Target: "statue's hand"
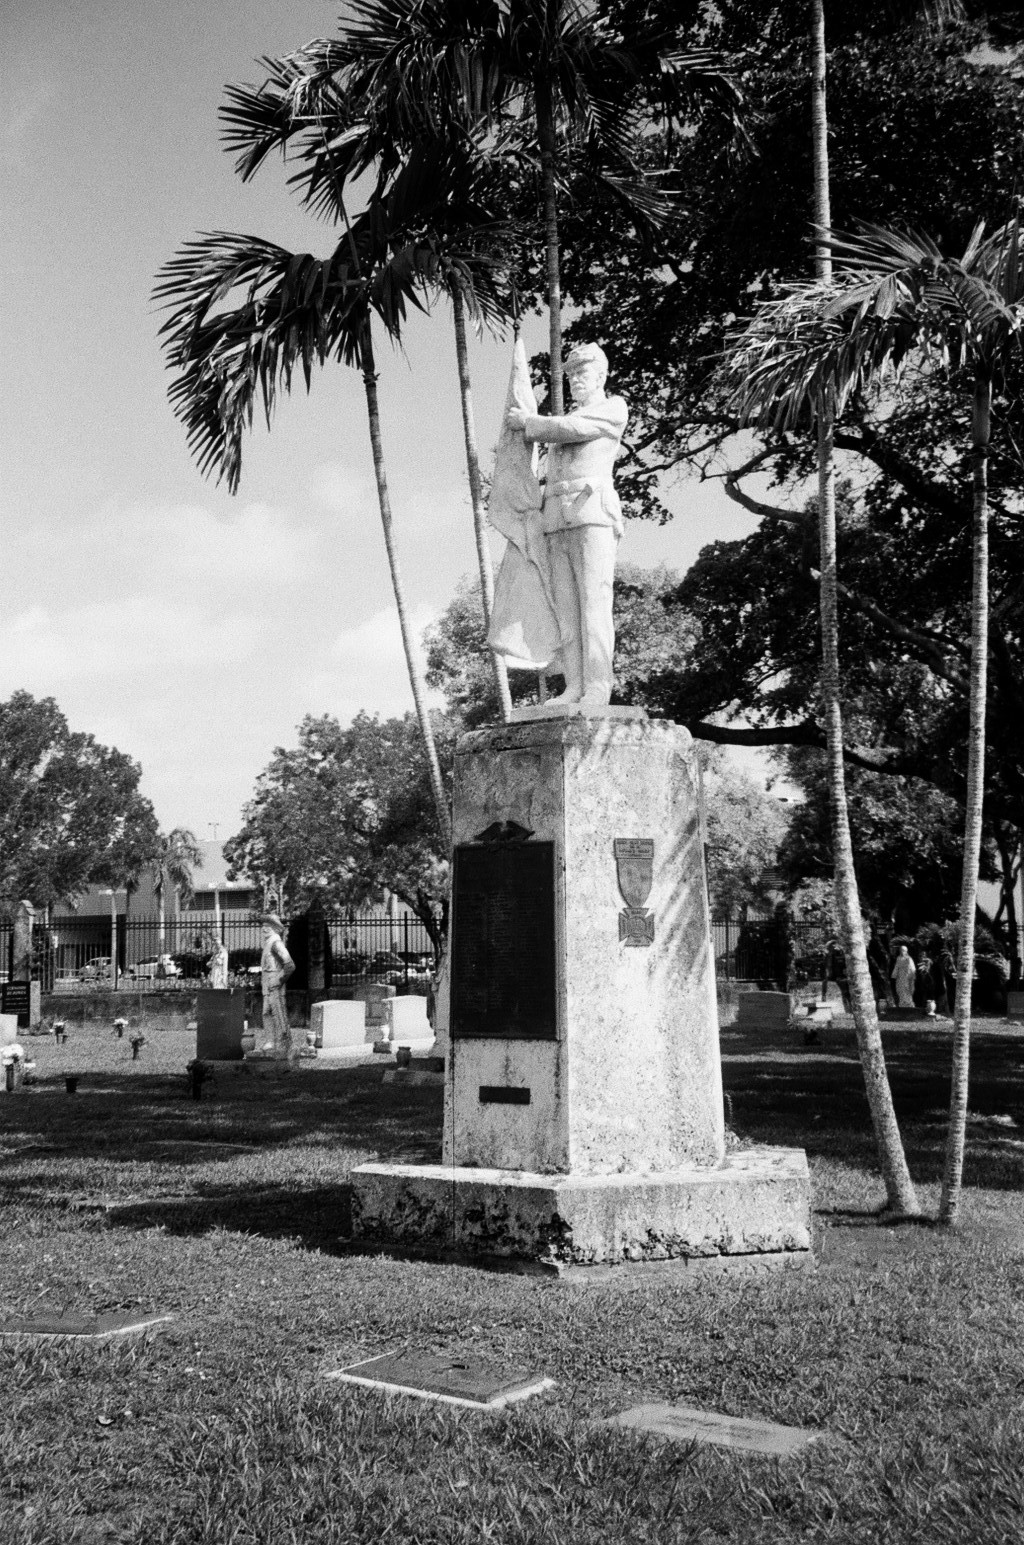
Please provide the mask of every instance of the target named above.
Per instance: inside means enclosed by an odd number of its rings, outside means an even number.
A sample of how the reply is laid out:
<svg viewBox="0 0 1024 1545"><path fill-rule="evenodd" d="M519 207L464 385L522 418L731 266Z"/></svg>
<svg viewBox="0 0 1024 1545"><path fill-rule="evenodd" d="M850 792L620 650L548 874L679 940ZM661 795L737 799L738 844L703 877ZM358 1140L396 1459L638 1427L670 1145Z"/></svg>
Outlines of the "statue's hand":
<svg viewBox="0 0 1024 1545"><path fill-rule="evenodd" d="M524 430L528 414L522 409L514 406L509 408L507 415L507 422L513 429Z"/></svg>

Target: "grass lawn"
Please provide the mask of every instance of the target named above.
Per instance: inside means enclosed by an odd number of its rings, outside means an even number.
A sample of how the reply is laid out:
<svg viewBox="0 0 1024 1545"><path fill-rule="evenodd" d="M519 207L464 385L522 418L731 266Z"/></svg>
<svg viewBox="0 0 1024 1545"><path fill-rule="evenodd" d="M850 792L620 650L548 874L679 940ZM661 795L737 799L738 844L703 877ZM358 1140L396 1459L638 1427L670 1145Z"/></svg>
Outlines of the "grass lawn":
<svg viewBox="0 0 1024 1545"><path fill-rule="evenodd" d="M437 1160L440 1142L441 1092L382 1086L380 1066L309 1066L273 1081L228 1063L194 1103L183 1076L195 1039L182 1031L152 1032L137 1064L106 1027L81 1027L66 1047L30 1039L39 1082L0 1103L0 1306L4 1315L51 1308L169 1310L173 1323L137 1338L96 1344L0 1340L0 1540L5 1545L285 1545L289 1542L497 1542L501 1545L830 1541L984 1545L1024 1539L1024 1037L981 1022L975 1038L963 1229L955 1235L924 1226L880 1227L872 1216L883 1200L851 1031L831 1030L811 1049L797 1032L722 1032L724 1077L740 1139L805 1147L813 1179L818 1271L694 1281L642 1268L599 1282L527 1277L346 1255L336 1247L347 1221L349 1169L366 1160ZM402 1346L479 1351L553 1376L557 1387L520 1407L488 1415L350 1389L321 1375L346 1363ZM596 1426L599 1419L645 1401L671 1402L827 1430L829 1439L785 1461L679 1444ZM949 1027L885 1030L896 1103L923 1200L935 1208L948 1092ZM64 1070L83 1073L78 1095L64 1092Z"/></svg>

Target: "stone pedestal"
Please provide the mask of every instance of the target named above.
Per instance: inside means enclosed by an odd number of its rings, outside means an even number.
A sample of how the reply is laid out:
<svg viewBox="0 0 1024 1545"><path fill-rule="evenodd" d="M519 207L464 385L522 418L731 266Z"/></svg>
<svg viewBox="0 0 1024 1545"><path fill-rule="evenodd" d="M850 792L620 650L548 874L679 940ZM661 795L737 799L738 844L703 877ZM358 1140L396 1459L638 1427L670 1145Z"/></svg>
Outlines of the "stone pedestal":
<svg viewBox="0 0 1024 1545"><path fill-rule="evenodd" d="M462 737L456 759L449 1035L442 1166L364 1166L353 1173L353 1230L356 1238L493 1256L513 1255L554 1265L809 1250L809 1202L805 1156L793 1150L766 1150L726 1160L715 984L705 877L699 771L688 731L620 709L612 715L543 716Z"/></svg>

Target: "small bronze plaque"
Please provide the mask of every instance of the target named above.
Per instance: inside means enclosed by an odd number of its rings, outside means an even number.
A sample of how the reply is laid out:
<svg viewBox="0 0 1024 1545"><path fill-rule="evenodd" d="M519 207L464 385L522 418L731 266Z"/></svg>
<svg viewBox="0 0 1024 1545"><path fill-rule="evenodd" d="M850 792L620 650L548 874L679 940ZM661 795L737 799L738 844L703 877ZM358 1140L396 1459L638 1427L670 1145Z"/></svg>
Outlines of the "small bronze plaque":
<svg viewBox="0 0 1024 1545"><path fill-rule="evenodd" d="M553 1387L553 1380L528 1369L499 1364L472 1353L445 1352L437 1353L409 1350L370 1358L327 1375L352 1384L475 1407L497 1408Z"/></svg>
<svg viewBox="0 0 1024 1545"><path fill-rule="evenodd" d="M526 842L458 845L454 854L452 925L451 1032L454 1037L494 1037L514 1039L555 1039L557 1034L555 948L555 850L552 842Z"/></svg>
<svg viewBox="0 0 1024 1545"><path fill-rule="evenodd" d="M529 1105L531 1100L531 1092L529 1087L500 1086L479 1086L479 1100L480 1104L489 1103Z"/></svg>
<svg viewBox="0 0 1024 1545"><path fill-rule="evenodd" d="M620 838L613 841L619 889L627 904L619 917L619 940L628 947L649 947L654 942L654 918L644 905L650 893L653 877L654 840L645 838Z"/></svg>

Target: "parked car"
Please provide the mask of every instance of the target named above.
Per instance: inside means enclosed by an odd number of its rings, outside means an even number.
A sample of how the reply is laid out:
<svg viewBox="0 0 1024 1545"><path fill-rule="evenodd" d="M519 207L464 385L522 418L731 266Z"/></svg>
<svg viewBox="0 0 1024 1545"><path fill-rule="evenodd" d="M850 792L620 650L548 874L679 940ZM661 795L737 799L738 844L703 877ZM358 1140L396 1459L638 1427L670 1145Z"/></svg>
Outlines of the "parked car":
<svg viewBox="0 0 1024 1545"><path fill-rule="evenodd" d="M111 963L111 957L92 957L85 964L78 973L80 980L84 982L108 979L112 976Z"/></svg>
<svg viewBox="0 0 1024 1545"><path fill-rule="evenodd" d="M129 967L126 974L134 980L151 980L176 978L181 975L180 969L169 953L145 958Z"/></svg>

